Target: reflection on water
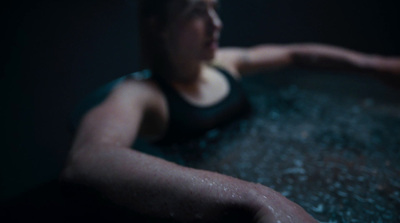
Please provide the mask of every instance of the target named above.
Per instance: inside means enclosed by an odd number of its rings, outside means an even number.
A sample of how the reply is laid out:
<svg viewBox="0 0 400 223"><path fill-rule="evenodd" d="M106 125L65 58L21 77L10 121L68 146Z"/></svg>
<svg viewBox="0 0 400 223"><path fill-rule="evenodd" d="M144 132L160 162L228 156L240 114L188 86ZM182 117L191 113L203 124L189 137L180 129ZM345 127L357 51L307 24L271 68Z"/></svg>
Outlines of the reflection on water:
<svg viewBox="0 0 400 223"><path fill-rule="evenodd" d="M295 85L284 87L273 87L257 79L244 80L244 86L249 93L250 99L254 107L254 112L250 118L239 121L222 130L213 130L205 137L183 145L175 145L157 152L168 159L188 166L215 171L268 186L280 192L291 200L299 204L320 221L325 222L400 222L400 103L383 103L367 97L345 97L332 93L300 88Z"/></svg>

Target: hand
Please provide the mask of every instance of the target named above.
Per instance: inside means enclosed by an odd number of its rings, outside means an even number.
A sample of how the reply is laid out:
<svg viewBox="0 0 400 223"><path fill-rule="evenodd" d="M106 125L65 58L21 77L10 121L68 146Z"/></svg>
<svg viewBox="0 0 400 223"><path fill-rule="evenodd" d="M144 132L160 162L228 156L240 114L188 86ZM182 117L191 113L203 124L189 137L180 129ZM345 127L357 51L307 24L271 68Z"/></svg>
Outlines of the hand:
<svg viewBox="0 0 400 223"><path fill-rule="evenodd" d="M254 222L259 223L274 223L278 222L285 223L317 223L317 221L302 208L298 205L290 201L280 194L279 193L261 185L257 184L255 189L250 191L250 196L253 200L253 204L257 211L255 213Z"/></svg>

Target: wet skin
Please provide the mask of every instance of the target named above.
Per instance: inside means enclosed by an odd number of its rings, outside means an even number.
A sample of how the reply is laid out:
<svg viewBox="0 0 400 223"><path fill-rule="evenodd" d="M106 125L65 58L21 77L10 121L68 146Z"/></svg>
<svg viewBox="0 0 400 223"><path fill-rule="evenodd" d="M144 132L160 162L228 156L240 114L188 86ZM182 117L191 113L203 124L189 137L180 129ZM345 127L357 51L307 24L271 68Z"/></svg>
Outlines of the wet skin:
<svg viewBox="0 0 400 223"><path fill-rule="evenodd" d="M96 189L113 201L141 213L162 218L171 218L183 222L214 222L225 217L224 213L231 213L239 207L243 216L250 216L247 220L251 222L317 222L300 207L273 190L267 187L216 173L184 167L131 149L130 147L143 130L143 126L150 126L151 133L157 136L161 136L168 122L168 107L164 94L153 80L138 81L128 80L116 87L105 101L87 113L83 119L78 131L62 178L70 182L83 184ZM216 12L217 1L209 0L174 0L168 8L168 23L154 32L159 38L165 54L160 68L165 78L183 95L200 104L214 103L217 98L207 97L206 92L212 92L217 89L213 84L219 80L223 86L224 81L207 63L213 58L225 68L233 73L272 67L288 65L292 63L294 50L301 57L310 55L335 60L344 58L347 64L349 51L317 46L311 52L303 49L309 46L264 46L248 49L234 49L218 50L218 39L222 24ZM302 60L302 63L311 64L316 60ZM353 64L353 59L349 65L360 68L359 64ZM216 97L222 97L226 92L219 92ZM364 59L364 55L358 54L354 57Z"/></svg>

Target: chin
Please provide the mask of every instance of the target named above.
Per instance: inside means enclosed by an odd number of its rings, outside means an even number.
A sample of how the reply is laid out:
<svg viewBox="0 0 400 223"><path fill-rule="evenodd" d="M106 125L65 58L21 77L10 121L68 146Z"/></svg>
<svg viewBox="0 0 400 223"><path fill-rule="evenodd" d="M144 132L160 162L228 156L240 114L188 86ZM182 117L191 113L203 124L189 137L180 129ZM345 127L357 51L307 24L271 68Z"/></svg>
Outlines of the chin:
<svg viewBox="0 0 400 223"><path fill-rule="evenodd" d="M202 58L203 60L208 61L212 60L214 59L216 54L216 50L212 50L214 51L210 51L204 54Z"/></svg>

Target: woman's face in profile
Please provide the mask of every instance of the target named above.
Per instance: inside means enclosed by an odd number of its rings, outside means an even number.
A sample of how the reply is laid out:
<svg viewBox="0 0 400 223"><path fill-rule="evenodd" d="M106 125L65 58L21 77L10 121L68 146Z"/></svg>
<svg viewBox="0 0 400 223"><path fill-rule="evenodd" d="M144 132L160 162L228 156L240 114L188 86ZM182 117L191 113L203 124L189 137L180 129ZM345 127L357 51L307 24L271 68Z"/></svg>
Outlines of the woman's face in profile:
<svg viewBox="0 0 400 223"><path fill-rule="evenodd" d="M218 4L218 0L173 0L168 10L169 14L169 22L162 34L165 41L164 43L167 51L170 57L200 60L210 60L213 58L218 47L218 43L221 29L222 29L222 23L216 11Z"/></svg>

